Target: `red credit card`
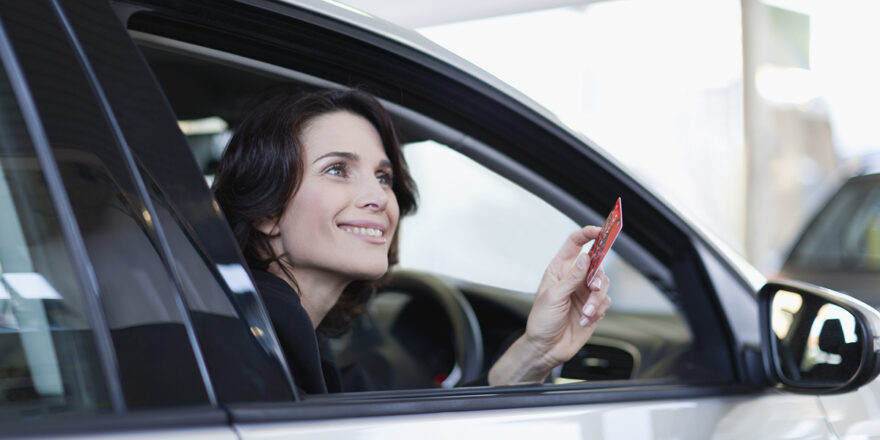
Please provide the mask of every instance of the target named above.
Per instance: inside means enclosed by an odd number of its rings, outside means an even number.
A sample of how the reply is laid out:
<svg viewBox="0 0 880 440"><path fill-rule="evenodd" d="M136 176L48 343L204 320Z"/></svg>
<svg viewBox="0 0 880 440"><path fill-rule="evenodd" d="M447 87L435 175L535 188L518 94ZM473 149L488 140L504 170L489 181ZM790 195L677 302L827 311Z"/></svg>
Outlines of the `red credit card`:
<svg viewBox="0 0 880 440"><path fill-rule="evenodd" d="M599 235L595 240L588 254L591 258L591 262L586 275L587 285L591 283L601 263L617 237L622 228L622 218L621 199L618 197L614 207L607 217L605 222Z"/></svg>

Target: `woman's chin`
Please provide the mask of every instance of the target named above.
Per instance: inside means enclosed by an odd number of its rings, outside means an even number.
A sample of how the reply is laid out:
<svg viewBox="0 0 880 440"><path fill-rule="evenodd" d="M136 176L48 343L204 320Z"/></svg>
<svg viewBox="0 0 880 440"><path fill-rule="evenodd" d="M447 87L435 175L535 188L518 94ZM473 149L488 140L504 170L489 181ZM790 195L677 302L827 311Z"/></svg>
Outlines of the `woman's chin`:
<svg viewBox="0 0 880 440"><path fill-rule="evenodd" d="M358 268L359 270L351 271L350 276L355 280L364 280L362 281L376 280L380 278L385 275L388 271L388 265L380 266L365 268Z"/></svg>

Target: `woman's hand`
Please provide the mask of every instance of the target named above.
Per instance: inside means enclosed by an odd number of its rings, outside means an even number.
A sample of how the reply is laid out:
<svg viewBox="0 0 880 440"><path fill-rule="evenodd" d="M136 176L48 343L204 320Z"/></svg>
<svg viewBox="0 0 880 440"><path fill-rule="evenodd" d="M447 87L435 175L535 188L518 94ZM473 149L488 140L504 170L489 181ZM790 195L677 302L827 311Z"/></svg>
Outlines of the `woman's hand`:
<svg viewBox="0 0 880 440"><path fill-rule="evenodd" d="M543 381L553 368L570 359L587 341L594 331L599 320L603 318L611 302L606 293L610 282L600 267L591 285L587 287L585 277L591 260L585 252L580 252L583 245L597 237L602 228L589 226L572 233L547 268L540 284L528 320L525 334L516 340L495 364L490 371L488 379L491 385L511 384Z"/></svg>
<svg viewBox="0 0 880 440"><path fill-rule="evenodd" d="M601 228L593 226L588 226L571 234L566 242L546 270L529 316L525 336L538 351L543 353L550 369L570 359L584 345L595 329L597 322L603 317L611 302L606 293L610 282L600 267L590 286L587 286L585 277L590 260L586 252L580 252L583 245L598 236Z"/></svg>

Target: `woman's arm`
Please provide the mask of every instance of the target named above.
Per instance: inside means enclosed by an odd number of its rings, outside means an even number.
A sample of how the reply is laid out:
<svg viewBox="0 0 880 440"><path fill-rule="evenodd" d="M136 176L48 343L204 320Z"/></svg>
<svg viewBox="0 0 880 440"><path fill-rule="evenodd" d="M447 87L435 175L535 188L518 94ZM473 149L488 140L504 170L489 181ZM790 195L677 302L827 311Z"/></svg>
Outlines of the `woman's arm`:
<svg viewBox="0 0 880 440"><path fill-rule="evenodd" d="M590 262L586 252L580 252L583 245L598 237L601 227L587 226L571 234L568 239L546 269L529 316L525 333L512 344L491 368L488 377L489 385L509 385L521 383L541 383L552 369L573 357L587 341L611 304L607 291L610 282L600 267L591 285L587 287L585 278Z"/></svg>

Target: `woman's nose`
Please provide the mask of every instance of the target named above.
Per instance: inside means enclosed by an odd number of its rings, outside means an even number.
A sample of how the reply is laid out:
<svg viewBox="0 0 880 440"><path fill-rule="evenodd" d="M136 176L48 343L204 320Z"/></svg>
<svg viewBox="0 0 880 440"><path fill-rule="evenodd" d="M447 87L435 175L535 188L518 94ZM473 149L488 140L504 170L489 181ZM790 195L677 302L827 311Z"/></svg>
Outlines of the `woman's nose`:
<svg viewBox="0 0 880 440"><path fill-rule="evenodd" d="M379 211L386 209L389 199L386 188L374 178L368 180L361 185L361 189L357 203L358 207Z"/></svg>

